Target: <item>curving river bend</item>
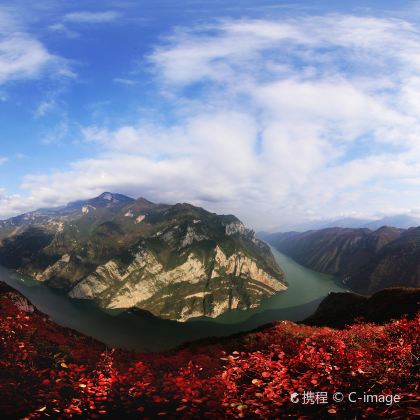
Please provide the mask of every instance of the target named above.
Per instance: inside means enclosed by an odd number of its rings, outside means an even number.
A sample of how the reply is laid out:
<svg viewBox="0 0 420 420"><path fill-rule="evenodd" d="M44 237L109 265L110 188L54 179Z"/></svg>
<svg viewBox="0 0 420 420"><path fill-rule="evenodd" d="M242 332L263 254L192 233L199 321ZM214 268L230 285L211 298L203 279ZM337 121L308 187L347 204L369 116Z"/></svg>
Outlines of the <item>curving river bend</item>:
<svg viewBox="0 0 420 420"><path fill-rule="evenodd" d="M60 325L71 328L105 343L110 346L142 351L155 351L166 350L190 341L211 336L224 336L252 329L275 320L285 320L300 321L312 314L322 299L330 292L346 291L334 277L309 270L272 248L273 254L285 273L289 289L265 300L258 309L244 311L236 310L225 314L214 320L204 318L183 323L161 320L141 313L112 311L104 311L89 301L70 299L63 293L43 285L36 281L4 268L0 267L0 279L23 294L42 312L50 316L53 321Z"/></svg>

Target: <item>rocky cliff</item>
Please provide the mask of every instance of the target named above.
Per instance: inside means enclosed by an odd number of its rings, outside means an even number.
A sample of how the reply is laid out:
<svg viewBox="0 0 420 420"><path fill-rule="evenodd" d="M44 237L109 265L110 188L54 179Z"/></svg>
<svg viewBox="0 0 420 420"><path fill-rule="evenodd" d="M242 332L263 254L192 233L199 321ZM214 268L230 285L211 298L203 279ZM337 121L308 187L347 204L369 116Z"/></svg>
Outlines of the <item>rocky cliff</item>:
<svg viewBox="0 0 420 420"><path fill-rule="evenodd" d="M103 307L124 309L136 307L149 311L159 317L181 321L200 316L216 317L231 309L244 309L257 307L263 299L287 288L283 274L267 246L262 242L234 216L220 216L187 204L178 204L173 206L154 204L144 199L134 200L121 195L105 193L94 199L76 202L59 209L42 210L2 222L0 226L0 264L19 270L52 287L63 289L73 298L94 300Z"/></svg>

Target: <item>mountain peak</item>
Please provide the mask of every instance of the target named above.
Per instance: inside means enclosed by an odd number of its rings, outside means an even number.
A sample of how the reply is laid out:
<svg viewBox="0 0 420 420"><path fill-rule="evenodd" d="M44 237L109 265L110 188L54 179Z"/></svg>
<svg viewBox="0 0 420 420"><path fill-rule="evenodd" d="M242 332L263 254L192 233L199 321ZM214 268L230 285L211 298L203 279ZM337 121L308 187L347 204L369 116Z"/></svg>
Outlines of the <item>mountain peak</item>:
<svg viewBox="0 0 420 420"><path fill-rule="evenodd" d="M114 194L113 194L109 192L105 192L101 194L98 198L100 198L106 200L113 201L114 199Z"/></svg>
<svg viewBox="0 0 420 420"><path fill-rule="evenodd" d="M74 210L81 209L86 206L91 206L95 208L100 208L118 205L119 206L124 206L135 202L134 199L124 195L116 193L104 192L98 196L90 199L84 200L75 201L68 204L65 209L68 210Z"/></svg>
<svg viewBox="0 0 420 420"><path fill-rule="evenodd" d="M141 203L151 205L155 204L149 200L147 200L147 199L143 197L140 197L135 200L137 203Z"/></svg>
<svg viewBox="0 0 420 420"><path fill-rule="evenodd" d="M97 197L96 197L90 200L103 200L112 202L116 203L117 202L132 202L136 201L132 198L118 193L104 192Z"/></svg>

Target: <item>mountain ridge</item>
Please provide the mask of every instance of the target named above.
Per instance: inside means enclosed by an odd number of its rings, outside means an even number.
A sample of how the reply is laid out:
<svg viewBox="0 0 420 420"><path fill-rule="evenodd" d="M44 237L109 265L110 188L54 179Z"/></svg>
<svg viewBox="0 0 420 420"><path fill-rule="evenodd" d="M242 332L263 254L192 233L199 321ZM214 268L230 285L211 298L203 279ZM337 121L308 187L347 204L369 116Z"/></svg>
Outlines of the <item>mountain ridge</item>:
<svg viewBox="0 0 420 420"><path fill-rule="evenodd" d="M240 220L232 215L218 215L186 203L171 205L153 203L143 198L135 199L121 195L106 192L92 199L77 201L58 209L37 210L0 223L0 263L30 276L53 287L62 289L73 298L96 300L102 307L123 308L139 307L163 318L185 321L196 316L217 316L228 310L252 308L258 306L262 299L287 288L283 273L266 245L257 239L254 232L246 228Z"/></svg>
<svg viewBox="0 0 420 420"><path fill-rule="evenodd" d="M420 217L417 217L406 214L394 214L396 215L386 216L375 219L347 217L332 219L325 219L310 221L294 225L287 225L287 228L281 227L273 228L266 232L260 232L262 233L269 234L279 232L286 232L290 231L305 232L311 230L319 230L336 227L343 228L367 228L373 230L386 226L407 229L411 227L416 227L420 226Z"/></svg>
<svg viewBox="0 0 420 420"><path fill-rule="evenodd" d="M364 228L359 229L345 228L331 228L319 230L314 230L302 233L294 232L266 235L262 238L280 251L291 257L301 264L316 271L339 276L345 285L354 291L365 294L370 294L385 288L394 287L420 287L420 228L400 229L389 227L382 227L374 231Z"/></svg>

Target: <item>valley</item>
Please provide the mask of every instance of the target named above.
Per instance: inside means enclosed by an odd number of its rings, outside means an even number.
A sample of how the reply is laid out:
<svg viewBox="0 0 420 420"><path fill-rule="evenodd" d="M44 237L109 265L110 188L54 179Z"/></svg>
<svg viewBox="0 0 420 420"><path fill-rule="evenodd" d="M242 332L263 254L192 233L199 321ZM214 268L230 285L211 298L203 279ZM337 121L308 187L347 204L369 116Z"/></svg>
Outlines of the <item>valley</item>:
<svg viewBox="0 0 420 420"><path fill-rule="evenodd" d="M258 308L246 310L231 310L216 318L199 318L182 323L160 319L144 312L120 310L105 310L90 300L71 299L65 292L50 287L31 278L7 269L0 267L0 279L27 297L33 305L59 325L71 328L96 339L110 346L140 351L157 351L166 350L190 341L207 337L226 336L243 331L248 331L276 320L285 320L300 321L311 315L315 311L321 300L331 292L344 291L333 276L321 274L305 268L273 249L273 255L284 272L289 286L287 290L264 300Z"/></svg>
<svg viewBox="0 0 420 420"><path fill-rule="evenodd" d="M347 228L330 228L303 232L275 233L263 236L265 240L278 250L284 253L303 265L317 271L338 276L345 286L354 291L365 294L371 294L385 288L394 287L420 287L420 227L405 229L383 226L376 230Z"/></svg>
<svg viewBox="0 0 420 420"><path fill-rule="evenodd" d="M330 294L349 290L370 294L387 287L418 287L420 228L404 229L382 227L374 231L364 228L330 228L317 231L280 233L262 236L271 246L259 239L233 215L218 215L186 203L173 205L155 204L143 198L135 200L122 194L106 193L92 199L74 202L60 208L42 209L0 222L0 279L22 293L40 310L60 325L73 328L110 346L143 351L161 351L198 339L215 336L225 336L252 329L277 320L300 321L314 314L322 300Z"/></svg>
<svg viewBox="0 0 420 420"><path fill-rule="evenodd" d="M30 1L0 1L0 420L154 419L245 420L412 419L420 417L420 3L407 0L378 2L245 0L219 1L176 0Z"/></svg>
<svg viewBox="0 0 420 420"><path fill-rule="evenodd" d="M233 215L218 215L186 203L171 205L155 204L143 198L135 200L123 195L106 192L92 199L74 202L60 208L42 209L0 222L0 263L51 287L62 291L72 298L92 300L105 309L126 309L135 308L149 312L162 319L182 321L201 316L214 318L232 309L248 310L258 307L264 299L287 289L284 273L276 262L268 246L260 240Z"/></svg>

